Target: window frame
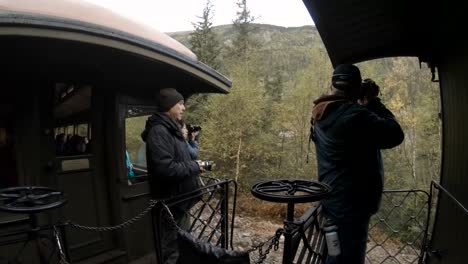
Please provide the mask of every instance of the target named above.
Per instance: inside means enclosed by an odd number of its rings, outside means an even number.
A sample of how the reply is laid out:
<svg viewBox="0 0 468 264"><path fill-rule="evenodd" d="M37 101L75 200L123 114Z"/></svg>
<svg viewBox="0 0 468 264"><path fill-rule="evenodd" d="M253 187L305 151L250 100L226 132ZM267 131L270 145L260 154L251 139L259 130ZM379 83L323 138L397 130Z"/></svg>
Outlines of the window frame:
<svg viewBox="0 0 468 264"><path fill-rule="evenodd" d="M152 105L137 104L129 103L125 103L123 109L124 107L124 114L122 122L123 122L123 130L124 132L123 143L124 153L127 149L127 119L132 118L144 116L150 116L157 111L156 106ZM148 183L148 175L147 170L141 166L136 165L136 167L140 167L141 170L146 170L145 174L137 176L129 177L127 171L124 171L122 174L126 182L127 180L128 185L131 186L142 183ZM125 153L123 156L123 162L126 163L125 157ZM126 169L126 166L123 167Z"/></svg>

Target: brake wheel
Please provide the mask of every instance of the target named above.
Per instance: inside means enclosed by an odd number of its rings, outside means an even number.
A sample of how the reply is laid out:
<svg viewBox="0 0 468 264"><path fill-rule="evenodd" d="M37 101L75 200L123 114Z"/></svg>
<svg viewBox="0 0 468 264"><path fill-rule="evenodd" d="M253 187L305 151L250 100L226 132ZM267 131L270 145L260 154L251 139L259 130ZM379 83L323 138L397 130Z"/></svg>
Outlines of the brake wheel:
<svg viewBox="0 0 468 264"><path fill-rule="evenodd" d="M47 187L35 186L23 186L19 187L14 187L2 189L0 191L0 210L11 213L25 213L27 214L36 213L60 207L64 205L67 201L64 197L64 193Z"/></svg>
<svg viewBox="0 0 468 264"><path fill-rule="evenodd" d="M251 189L251 194L262 200L280 203L306 203L320 200L326 197L331 192L331 187L326 184L317 181L295 180L274 180L272 181L266 181L255 184Z"/></svg>

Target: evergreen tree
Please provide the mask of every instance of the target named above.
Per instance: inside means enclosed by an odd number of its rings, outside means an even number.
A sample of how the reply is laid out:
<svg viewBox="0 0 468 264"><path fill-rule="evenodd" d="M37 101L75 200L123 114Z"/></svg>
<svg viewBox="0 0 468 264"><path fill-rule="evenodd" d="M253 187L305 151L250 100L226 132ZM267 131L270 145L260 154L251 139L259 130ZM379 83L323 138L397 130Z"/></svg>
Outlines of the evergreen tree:
<svg viewBox="0 0 468 264"><path fill-rule="evenodd" d="M217 37L213 30L213 24L212 20L214 15L213 12L213 6L210 0L207 0L203 12L202 16L198 17L200 21L191 24L194 26L194 31L190 35L189 43L190 43L192 51L196 54L199 60L214 69L218 70L220 64L218 58L220 51L218 38Z"/></svg>
<svg viewBox="0 0 468 264"><path fill-rule="evenodd" d="M265 86L266 94L269 100L273 102L280 102L282 98L283 94L284 85L284 81L281 70L277 69L276 69L273 75L267 75L265 78Z"/></svg>
<svg viewBox="0 0 468 264"><path fill-rule="evenodd" d="M249 49L254 46L254 42L251 36L252 27L252 23L255 19L250 13L250 11L247 6L247 0L239 0L236 4L239 9L237 12L237 16L233 23L235 34L230 52L231 58L246 58L249 54Z"/></svg>
<svg viewBox="0 0 468 264"><path fill-rule="evenodd" d="M202 15L198 17L200 21L191 24L194 26L194 31L190 33L189 43L193 52L197 55L198 59L212 68L216 70L220 70L220 63L219 58L220 50L218 38L213 30L213 24L212 20L214 15L213 6L210 0L207 0ZM208 94L198 94L191 96L187 103L187 107L189 110L187 113L186 118L189 123L195 123L199 124L203 122L207 112L207 106L206 106Z"/></svg>

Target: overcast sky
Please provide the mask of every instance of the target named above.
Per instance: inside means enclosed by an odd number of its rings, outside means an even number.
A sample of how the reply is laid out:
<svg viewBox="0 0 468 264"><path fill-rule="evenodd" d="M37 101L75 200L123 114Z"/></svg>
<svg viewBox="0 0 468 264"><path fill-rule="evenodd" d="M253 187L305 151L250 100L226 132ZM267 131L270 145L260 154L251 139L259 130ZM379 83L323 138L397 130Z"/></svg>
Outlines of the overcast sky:
<svg viewBox="0 0 468 264"><path fill-rule="evenodd" d="M119 13L139 20L144 23L152 26L163 32L169 32L193 30L192 22L199 21L196 16L201 16L206 0L86 0L111 9ZM247 5L252 15L256 18L255 22L260 23L291 27L307 25L313 25L313 22L302 0L248 0ZM235 17L238 10L234 0L212 0L214 8L214 25L231 24Z"/></svg>

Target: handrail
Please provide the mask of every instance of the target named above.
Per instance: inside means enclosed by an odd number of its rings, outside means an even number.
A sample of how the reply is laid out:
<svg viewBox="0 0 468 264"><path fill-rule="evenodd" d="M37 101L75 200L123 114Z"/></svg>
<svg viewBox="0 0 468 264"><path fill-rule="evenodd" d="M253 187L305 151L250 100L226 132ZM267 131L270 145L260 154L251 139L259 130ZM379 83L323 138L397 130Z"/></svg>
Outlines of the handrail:
<svg viewBox="0 0 468 264"><path fill-rule="evenodd" d="M199 198L206 194L210 194L210 200L215 192L222 194L223 197L214 205L216 208L221 207L221 212L223 216L221 221L225 221L224 228L221 222L216 225L216 230L220 225L222 234L220 238L225 241L220 240L221 246L226 249L233 248L233 240L234 228L235 212L237 200L237 181L230 179L219 180L215 178L211 178L209 179L216 180L215 183L207 184L193 191L185 193L163 200L166 206L170 207L180 203ZM155 210L152 217L153 227L153 235L156 240L154 245L157 259L160 260L161 256L160 247L159 232L157 229L161 226L160 217L153 217L155 216L159 216L165 208L160 206L158 206L152 210ZM228 204L228 198L231 191L233 192L232 211L232 215L229 220L228 208L231 203ZM215 212L211 212L209 216L208 223L212 220ZM214 232L210 231L210 241L213 236ZM233 183L233 189L229 190L229 185ZM205 225L200 235L201 236L207 226ZM205 202L203 203L207 204L209 203ZM194 218L198 218L196 215ZM201 215L202 211L199 212Z"/></svg>
<svg viewBox="0 0 468 264"><path fill-rule="evenodd" d="M462 209L467 216L468 214L468 209L459 201L447 190L440 184L433 180L431 183L431 194L434 187L435 188L442 191L443 192L458 206Z"/></svg>

